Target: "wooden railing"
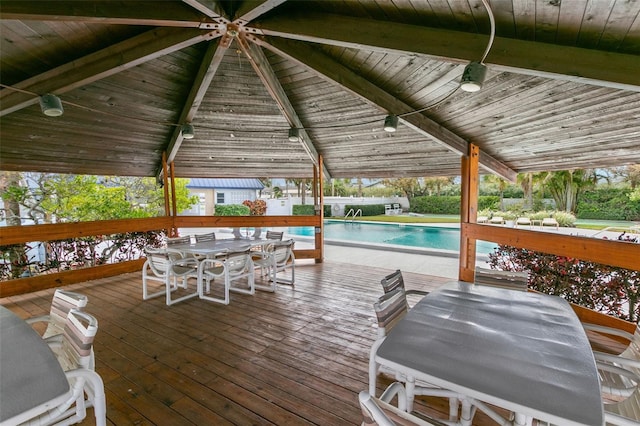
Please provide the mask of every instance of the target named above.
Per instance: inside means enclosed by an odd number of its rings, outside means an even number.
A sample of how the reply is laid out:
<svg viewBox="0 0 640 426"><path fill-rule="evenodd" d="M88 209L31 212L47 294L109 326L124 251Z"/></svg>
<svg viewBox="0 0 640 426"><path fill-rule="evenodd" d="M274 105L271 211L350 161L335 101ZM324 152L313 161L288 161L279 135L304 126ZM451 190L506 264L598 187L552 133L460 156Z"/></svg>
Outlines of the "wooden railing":
<svg viewBox="0 0 640 426"><path fill-rule="evenodd" d="M108 235L131 232L166 231L179 228L218 227L228 228L241 227L286 227L309 226L321 229L315 236L315 247L311 249L294 250L297 259L314 259L320 263L323 257L322 230L321 216L178 216L141 219L133 219L72 223L0 227L0 246L26 243L36 241L42 242L93 236ZM0 298L55 287L61 287L70 284L142 270L144 259L129 261L21 278L0 282Z"/></svg>

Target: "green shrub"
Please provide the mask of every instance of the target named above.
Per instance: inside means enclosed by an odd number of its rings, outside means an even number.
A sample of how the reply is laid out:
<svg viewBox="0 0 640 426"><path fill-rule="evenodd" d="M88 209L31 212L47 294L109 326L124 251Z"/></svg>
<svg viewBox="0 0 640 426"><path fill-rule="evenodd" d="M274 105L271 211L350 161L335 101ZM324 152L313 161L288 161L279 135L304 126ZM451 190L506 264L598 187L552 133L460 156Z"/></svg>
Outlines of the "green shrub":
<svg viewBox="0 0 640 426"><path fill-rule="evenodd" d="M315 215L315 210L314 205L293 205L292 212L293 215L308 215L312 216Z"/></svg>
<svg viewBox="0 0 640 426"><path fill-rule="evenodd" d="M346 215L352 208L355 213L359 210L363 211L362 212L362 216L368 216L385 215L385 204L357 205L352 205L346 204L344 210Z"/></svg>
<svg viewBox="0 0 640 426"><path fill-rule="evenodd" d="M324 217L331 217L332 215L332 205L324 205L323 207L323 211Z"/></svg>
<svg viewBox="0 0 640 426"><path fill-rule="evenodd" d="M629 196L630 189L606 188L601 188L583 192L580 196L576 209L578 218L583 219L624 220L640 220L640 201L632 201Z"/></svg>
<svg viewBox="0 0 640 426"><path fill-rule="evenodd" d="M458 196L422 196L413 198L411 201L410 211L415 213L438 214L460 214L460 202L461 198Z"/></svg>
<svg viewBox="0 0 640 426"><path fill-rule="evenodd" d="M232 204L230 205L215 205L215 216L250 216L250 207L243 205Z"/></svg>
<svg viewBox="0 0 640 426"><path fill-rule="evenodd" d="M499 196L493 196L490 195L486 196L478 196L478 210L493 210L499 207L500 200Z"/></svg>
<svg viewBox="0 0 640 426"><path fill-rule="evenodd" d="M554 217L561 227L574 227L576 218L573 214L568 212L559 211L554 214Z"/></svg>

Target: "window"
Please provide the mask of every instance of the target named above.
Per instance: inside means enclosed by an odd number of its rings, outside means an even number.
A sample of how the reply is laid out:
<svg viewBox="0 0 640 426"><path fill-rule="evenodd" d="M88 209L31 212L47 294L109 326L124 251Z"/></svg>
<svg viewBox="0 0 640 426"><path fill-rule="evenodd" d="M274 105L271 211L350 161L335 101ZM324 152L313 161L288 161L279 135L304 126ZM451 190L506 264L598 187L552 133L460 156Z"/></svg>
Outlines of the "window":
<svg viewBox="0 0 640 426"><path fill-rule="evenodd" d="M216 204L224 204L225 202L225 193L218 192L217 194L216 192Z"/></svg>

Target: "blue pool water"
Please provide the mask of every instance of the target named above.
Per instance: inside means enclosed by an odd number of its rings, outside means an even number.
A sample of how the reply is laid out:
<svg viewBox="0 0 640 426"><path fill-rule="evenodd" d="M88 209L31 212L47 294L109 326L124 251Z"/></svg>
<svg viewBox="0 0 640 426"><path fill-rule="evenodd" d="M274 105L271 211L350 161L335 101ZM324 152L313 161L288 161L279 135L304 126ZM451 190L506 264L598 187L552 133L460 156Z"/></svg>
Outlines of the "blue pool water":
<svg viewBox="0 0 640 426"><path fill-rule="evenodd" d="M388 244L407 247L455 251L459 252L460 246L460 232L458 228L422 226L399 224L388 224L374 223L325 221L324 231L326 240L338 240L354 242L367 242L381 244ZM314 233L313 227L293 227L288 230L288 234L313 237ZM493 251L496 244L479 241L476 249L479 254L487 254Z"/></svg>

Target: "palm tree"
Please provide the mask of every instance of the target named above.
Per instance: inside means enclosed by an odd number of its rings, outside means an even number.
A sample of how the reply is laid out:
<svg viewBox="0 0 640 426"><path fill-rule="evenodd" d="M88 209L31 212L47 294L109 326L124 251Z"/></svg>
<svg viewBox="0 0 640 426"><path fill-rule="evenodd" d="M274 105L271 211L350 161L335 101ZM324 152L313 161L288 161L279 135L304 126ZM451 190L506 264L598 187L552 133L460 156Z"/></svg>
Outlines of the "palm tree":
<svg viewBox="0 0 640 426"><path fill-rule="evenodd" d="M575 212L578 197L581 191L591 186L595 185L596 179L594 170L590 169L578 169L571 170L548 172L543 173L543 182L545 186L551 194L556 204L556 209L568 212Z"/></svg>

